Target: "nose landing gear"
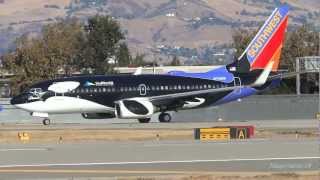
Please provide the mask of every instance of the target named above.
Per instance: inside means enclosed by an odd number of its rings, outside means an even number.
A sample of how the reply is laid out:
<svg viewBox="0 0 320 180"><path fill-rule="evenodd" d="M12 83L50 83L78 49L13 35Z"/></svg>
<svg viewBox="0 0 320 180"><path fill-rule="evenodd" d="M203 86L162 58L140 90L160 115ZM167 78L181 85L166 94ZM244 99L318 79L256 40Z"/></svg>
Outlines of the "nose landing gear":
<svg viewBox="0 0 320 180"><path fill-rule="evenodd" d="M51 124L51 122L49 118L44 118L46 119L43 119L42 123L44 123L42 124L46 126Z"/></svg>

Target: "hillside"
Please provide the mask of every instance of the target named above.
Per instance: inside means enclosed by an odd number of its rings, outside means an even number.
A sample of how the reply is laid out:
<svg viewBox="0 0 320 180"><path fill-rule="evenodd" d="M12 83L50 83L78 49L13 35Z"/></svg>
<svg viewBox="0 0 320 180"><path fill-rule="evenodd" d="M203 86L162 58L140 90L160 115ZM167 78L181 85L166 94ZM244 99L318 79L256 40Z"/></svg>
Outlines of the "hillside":
<svg viewBox="0 0 320 180"><path fill-rule="evenodd" d="M256 28L262 23L275 7L279 4L278 0L164 0L27 0L0 0L0 54L14 48L13 43L16 37L20 36L21 34L40 31L42 25L64 18L75 17L84 20L90 16L97 14L107 14L112 16L119 20L126 33L128 43L131 50L135 53L145 53L150 60L156 52L156 58L166 60L169 56L178 55L184 60L201 59L209 59L212 54L221 53L229 54L223 47L231 42L232 29L240 27L252 28ZM293 0L288 2L292 7L290 25L298 25L306 22L320 24L319 20L320 16L320 3L316 0Z"/></svg>

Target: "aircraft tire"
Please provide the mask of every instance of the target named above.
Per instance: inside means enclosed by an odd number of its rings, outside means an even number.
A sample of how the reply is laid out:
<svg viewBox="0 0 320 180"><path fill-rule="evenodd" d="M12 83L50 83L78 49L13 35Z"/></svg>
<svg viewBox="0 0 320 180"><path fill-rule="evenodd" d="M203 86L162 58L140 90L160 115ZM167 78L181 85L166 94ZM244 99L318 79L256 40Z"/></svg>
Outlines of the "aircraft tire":
<svg viewBox="0 0 320 180"><path fill-rule="evenodd" d="M151 119L152 118L140 118L142 119L138 119L139 123L149 123Z"/></svg>
<svg viewBox="0 0 320 180"><path fill-rule="evenodd" d="M163 123L169 123L170 122L172 118L170 114L168 113L161 113L159 116L159 121Z"/></svg>
<svg viewBox="0 0 320 180"><path fill-rule="evenodd" d="M43 119L42 123L44 124L42 125L48 126L46 125L50 125L51 122L50 119L46 118L47 119Z"/></svg>

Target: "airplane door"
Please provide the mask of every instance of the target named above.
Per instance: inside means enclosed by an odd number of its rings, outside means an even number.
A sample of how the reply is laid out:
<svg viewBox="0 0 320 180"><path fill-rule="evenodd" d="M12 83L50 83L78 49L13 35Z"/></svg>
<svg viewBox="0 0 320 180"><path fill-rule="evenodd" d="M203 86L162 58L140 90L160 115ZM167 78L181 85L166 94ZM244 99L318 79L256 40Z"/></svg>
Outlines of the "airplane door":
<svg viewBox="0 0 320 180"><path fill-rule="evenodd" d="M139 87L139 91L141 96L145 96L147 93L147 88L145 84L140 84Z"/></svg>

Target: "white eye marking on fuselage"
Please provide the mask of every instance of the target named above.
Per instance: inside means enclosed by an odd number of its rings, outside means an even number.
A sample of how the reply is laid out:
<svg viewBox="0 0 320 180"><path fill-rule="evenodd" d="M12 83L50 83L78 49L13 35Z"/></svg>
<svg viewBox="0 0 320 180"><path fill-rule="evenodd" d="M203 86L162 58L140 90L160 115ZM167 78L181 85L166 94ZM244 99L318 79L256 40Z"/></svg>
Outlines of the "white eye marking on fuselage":
<svg viewBox="0 0 320 180"><path fill-rule="evenodd" d="M185 101L185 103L183 107L184 108L193 108L199 106L205 102L205 99L203 98L195 98L193 99L197 100L197 102L193 101Z"/></svg>
<svg viewBox="0 0 320 180"><path fill-rule="evenodd" d="M62 82L58 82L54 83L48 87L48 90L52 91L56 93L66 93L71 91L77 88L78 86L79 88L80 83L75 81L66 81Z"/></svg>

